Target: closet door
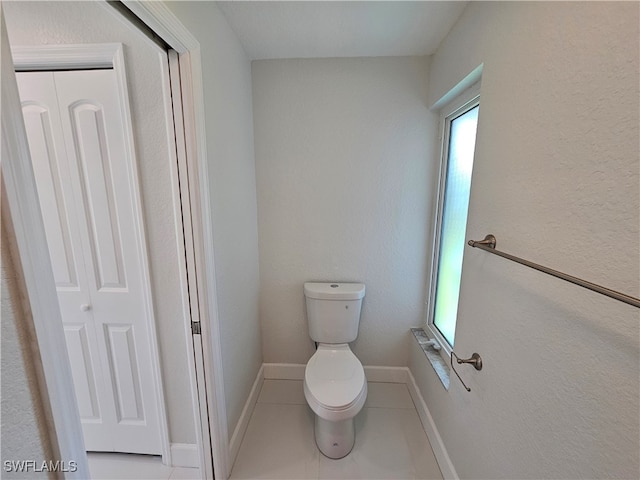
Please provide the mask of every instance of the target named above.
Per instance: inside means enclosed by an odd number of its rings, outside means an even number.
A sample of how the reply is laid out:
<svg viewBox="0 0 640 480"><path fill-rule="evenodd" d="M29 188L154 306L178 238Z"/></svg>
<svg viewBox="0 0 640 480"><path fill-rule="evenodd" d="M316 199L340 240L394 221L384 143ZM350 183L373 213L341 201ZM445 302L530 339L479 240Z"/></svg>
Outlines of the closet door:
<svg viewBox="0 0 640 480"><path fill-rule="evenodd" d="M110 70L27 72L17 74L36 179L55 278L87 450L161 454L160 432L151 361L150 335L145 300L144 274L140 248L141 220L133 207L134 184L130 175L130 162L135 161L127 148L127 128L120 112L120 100L114 73Z"/></svg>

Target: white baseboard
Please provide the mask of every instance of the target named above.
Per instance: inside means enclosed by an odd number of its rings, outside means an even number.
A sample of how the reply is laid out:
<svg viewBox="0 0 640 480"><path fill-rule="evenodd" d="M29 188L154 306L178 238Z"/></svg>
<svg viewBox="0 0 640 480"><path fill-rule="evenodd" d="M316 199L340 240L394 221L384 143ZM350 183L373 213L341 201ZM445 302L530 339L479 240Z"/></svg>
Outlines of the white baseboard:
<svg viewBox="0 0 640 480"><path fill-rule="evenodd" d="M440 469L445 480L460 480L450 458L431 414L421 394L414 377L407 367L407 387L411 396L422 424L432 448Z"/></svg>
<svg viewBox="0 0 640 480"><path fill-rule="evenodd" d="M408 369L405 367L365 366L364 366L365 373L367 380L373 382L396 383L407 383L407 375ZM264 379L293 380L304 380L304 376L306 365L301 364L263 363L264 371Z"/></svg>
<svg viewBox="0 0 640 480"><path fill-rule="evenodd" d="M305 364L296 364L274 363L263 363L264 371L264 378L267 379L292 380L304 380L304 374L306 366Z"/></svg>
<svg viewBox="0 0 640 480"><path fill-rule="evenodd" d="M200 463L197 444L170 443L171 461L173 467L183 467L198 468L200 467Z"/></svg>
<svg viewBox="0 0 640 480"><path fill-rule="evenodd" d="M265 377L265 363L260 368L239 419L230 441L229 448L229 453L230 459L229 463L232 467L234 463L240 448L241 443L249 423L253 411L257 402Z"/></svg>
<svg viewBox="0 0 640 480"><path fill-rule="evenodd" d="M396 367L374 366L364 366L365 374L367 381L371 382L392 383L396 383L407 384L407 375L408 371L407 367Z"/></svg>

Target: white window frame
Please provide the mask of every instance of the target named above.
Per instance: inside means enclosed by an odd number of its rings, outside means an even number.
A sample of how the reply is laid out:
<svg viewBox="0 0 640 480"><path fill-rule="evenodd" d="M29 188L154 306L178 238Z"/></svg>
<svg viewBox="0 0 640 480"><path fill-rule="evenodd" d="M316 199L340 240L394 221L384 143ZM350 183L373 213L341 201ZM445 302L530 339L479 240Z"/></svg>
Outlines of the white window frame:
<svg viewBox="0 0 640 480"><path fill-rule="evenodd" d="M480 104L480 84L477 83L459 95L441 109L439 127L439 138L441 145L437 199L432 250L430 282L427 294L427 304L425 332L441 346L440 353L447 362L450 358L453 348L434 324L435 304L435 298L438 274L441 234L445 188L448 164L450 133L452 121ZM456 333L457 331L457 317L456 319Z"/></svg>

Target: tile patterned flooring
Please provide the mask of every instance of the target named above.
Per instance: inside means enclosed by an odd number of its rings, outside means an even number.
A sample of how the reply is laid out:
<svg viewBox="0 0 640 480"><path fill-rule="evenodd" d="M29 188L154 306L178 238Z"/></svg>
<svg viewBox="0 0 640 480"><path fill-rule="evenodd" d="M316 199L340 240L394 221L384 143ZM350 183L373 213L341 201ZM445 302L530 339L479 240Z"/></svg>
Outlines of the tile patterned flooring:
<svg viewBox="0 0 640 480"><path fill-rule="evenodd" d="M201 478L200 470L196 468L170 467L162 464L161 457L157 456L116 453L102 453L88 452L89 468L92 480L151 480L196 480Z"/></svg>
<svg viewBox="0 0 640 480"><path fill-rule="evenodd" d="M314 417L304 398L302 381L280 380L265 380L232 471L231 479L367 479L442 479L441 473L406 386L402 384L380 383L369 382L367 400L363 409L356 418L356 446L347 457L337 460L328 459L318 451L314 438ZM163 466L159 457L141 455L98 453L88 453L91 476L97 480L157 479L168 480L201 478L199 469Z"/></svg>
<svg viewBox="0 0 640 480"><path fill-rule="evenodd" d="M356 418L356 444L353 450L347 457L337 460L326 458L318 451L314 438L314 417L304 398L302 381L280 380L265 380L232 471L231 479L441 479L443 478L406 386L402 384L378 383L369 382L367 400L363 409Z"/></svg>

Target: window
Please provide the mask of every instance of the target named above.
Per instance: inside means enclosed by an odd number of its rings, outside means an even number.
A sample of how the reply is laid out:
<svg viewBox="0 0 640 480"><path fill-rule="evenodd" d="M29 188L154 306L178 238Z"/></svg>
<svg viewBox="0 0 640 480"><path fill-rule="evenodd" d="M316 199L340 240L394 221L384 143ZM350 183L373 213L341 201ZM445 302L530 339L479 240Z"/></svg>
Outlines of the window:
<svg viewBox="0 0 640 480"><path fill-rule="evenodd" d="M460 286L472 174L479 108L479 96L476 92L469 101L459 100L454 106L444 110L442 115L443 135L439 193L432 273L431 289L429 299L428 328L449 354L454 344Z"/></svg>

